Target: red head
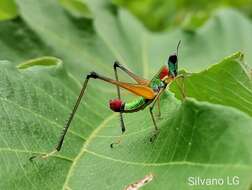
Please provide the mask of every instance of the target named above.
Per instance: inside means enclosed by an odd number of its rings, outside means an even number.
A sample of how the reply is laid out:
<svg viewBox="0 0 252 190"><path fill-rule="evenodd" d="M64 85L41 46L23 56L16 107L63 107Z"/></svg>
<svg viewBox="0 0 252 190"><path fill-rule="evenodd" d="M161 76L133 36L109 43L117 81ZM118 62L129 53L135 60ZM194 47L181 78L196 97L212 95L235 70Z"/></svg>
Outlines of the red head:
<svg viewBox="0 0 252 190"><path fill-rule="evenodd" d="M115 100L110 100L109 103L110 109L116 112L120 112L122 108L123 102L122 101L118 99L113 99Z"/></svg>

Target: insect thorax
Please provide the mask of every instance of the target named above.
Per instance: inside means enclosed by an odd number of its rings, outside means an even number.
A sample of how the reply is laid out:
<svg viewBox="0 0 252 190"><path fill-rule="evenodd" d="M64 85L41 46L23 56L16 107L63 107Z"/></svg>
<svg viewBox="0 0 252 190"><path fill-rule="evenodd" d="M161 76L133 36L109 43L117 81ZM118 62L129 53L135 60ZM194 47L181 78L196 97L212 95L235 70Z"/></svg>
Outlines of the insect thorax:
<svg viewBox="0 0 252 190"><path fill-rule="evenodd" d="M154 77L151 81L149 86L153 89L154 92L159 92L159 90L165 86L164 82L158 77Z"/></svg>

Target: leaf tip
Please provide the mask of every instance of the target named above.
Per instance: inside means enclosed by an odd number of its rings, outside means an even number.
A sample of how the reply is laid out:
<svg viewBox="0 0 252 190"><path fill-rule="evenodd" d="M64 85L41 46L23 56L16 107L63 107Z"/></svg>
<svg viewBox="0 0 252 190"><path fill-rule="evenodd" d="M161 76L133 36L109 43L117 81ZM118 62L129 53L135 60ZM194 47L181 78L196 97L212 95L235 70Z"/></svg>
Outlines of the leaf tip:
<svg viewBox="0 0 252 190"><path fill-rule="evenodd" d="M20 64L16 66L19 69L25 69L36 66L58 66L62 64L62 60L58 58L55 57L45 56L46 57L42 57L29 60Z"/></svg>
<svg viewBox="0 0 252 190"><path fill-rule="evenodd" d="M240 52L242 51L237 51L239 52L236 52L231 55L226 57L225 60L228 59L235 59L241 61L245 60L244 59L244 53Z"/></svg>

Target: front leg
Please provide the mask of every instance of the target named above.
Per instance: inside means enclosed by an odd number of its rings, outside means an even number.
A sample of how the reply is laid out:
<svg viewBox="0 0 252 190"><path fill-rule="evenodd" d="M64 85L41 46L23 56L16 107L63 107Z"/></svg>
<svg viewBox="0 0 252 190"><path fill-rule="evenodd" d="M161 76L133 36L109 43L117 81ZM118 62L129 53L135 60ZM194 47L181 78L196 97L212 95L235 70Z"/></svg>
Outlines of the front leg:
<svg viewBox="0 0 252 190"><path fill-rule="evenodd" d="M154 134L151 136L150 141L151 142L153 142L156 138L159 132L159 129L158 129L156 121L153 113L153 109L157 101L159 101L159 99L162 94L165 90L165 88L162 88L158 93L153 101L153 103L150 107L149 109L152 120L154 127L155 131L154 129Z"/></svg>
<svg viewBox="0 0 252 190"><path fill-rule="evenodd" d="M158 108L157 106L158 110L158 112L157 117L160 118L161 118L161 114L160 101L160 97L158 97L157 104Z"/></svg>

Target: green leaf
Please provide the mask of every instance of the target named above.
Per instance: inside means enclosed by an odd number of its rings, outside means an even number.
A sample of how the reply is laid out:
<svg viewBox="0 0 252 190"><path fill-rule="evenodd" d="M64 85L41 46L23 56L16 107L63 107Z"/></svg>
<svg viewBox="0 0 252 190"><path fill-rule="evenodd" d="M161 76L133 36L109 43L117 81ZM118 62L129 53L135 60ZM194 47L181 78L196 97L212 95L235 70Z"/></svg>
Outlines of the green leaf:
<svg viewBox="0 0 252 190"><path fill-rule="evenodd" d="M75 127L69 131L68 138L64 144L63 154L56 157L56 161L50 161L47 163L43 161L37 164L29 161L30 155L48 150L54 146L59 135L65 120L68 116L78 93L80 86L64 69L61 61L55 58L48 58L49 57L23 63L20 70L16 69L12 64L4 62L0 64L1 75L0 84L1 88L0 92L1 110L1 128L0 132L1 136L0 141L1 146L0 151L0 158L2 162L0 176L6 179L5 181L1 180L0 189L30 189L34 188L57 189L61 187L74 158L80 150L82 145L85 140L99 123L109 114L105 106L96 101L98 99L102 101L103 97L98 95L93 99L95 91L89 88L89 92L86 97L87 103L83 103L80 108L73 124ZM92 106L99 106L99 112L95 111ZM50 66L47 64L50 59Z"/></svg>
<svg viewBox="0 0 252 190"><path fill-rule="evenodd" d="M197 30L195 34L188 33L180 30L174 30L170 32L158 33L151 33L144 28L135 18L130 15L126 11L120 10L118 18L113 16L110 12L100 9L102 2L94 0L86 3L90 4L90 8L96 15L95 24L96 30L101 37L112 50L113 54L119 61L132 67L137 72L143 76L151 76L160 68L160 59L163 63L166 62L169 54L176 51L176 47L179 40L183 40L179 52L179 68L188 70L190 72L198 72L226 56L238 51L243 51L246 57L246 60L250 66L252 62L252 57L250 53L252 41L250 37L252 28L252 25L250 21L233 10L224 9L218 12L201 28Z"/></svg>
<svg viewBox="0 0 252 190"><path fill-rule="evenodd" d="M59 6L59 2L44 0L46 1L21 0L17 0L22 20L21 22L25 22L25 25L17 21L16 25L24 25L23 28L27 24L29 29L33 32L30 37L24 33L21 33L22 37L27 40L29 45L33 45L33 43L42 46L42 50L49 50L43 55L56 56L63 58L66 63L66 65L80 81L83 73L91 71L89 70L105 71L112 74L112 69L105 64L111 64L112 60L114 60L110 51L103 42L94 32L91 27L92 25L89 20L75 19L69 16L63 8ZM13 43L12 39L9 34L7 38L4 41L3 46L4 50L9 48L9 44L14 45L11 47L14 51L19 48L18 43ZM31 55L22 54L23 57L19 57L14 60L18 62L33 58ZM8 59L4 52L10 52L7 50L2 53L3 59ZM12 36L16 37L16 33L13 32ZM35 38L39 36L39 40ZM38 43L42 41L42 45ZM24 51L28 54L29 51ZM7 26L4 24L3 28ZM26 50L25 46L23 50ZM85 65L84 63L90 63ZM8 30L12 31L9 29L4 29Z"/></svg>
<svg viewBox="0 0 252 190"><path fill-rule="evenodd" d="M252 160L250 148L252 143L251 139L252 131L251 125L252 121L251 117L235 109L207 103L200 103L192 99L187 99L182 104L169 93L164 94L161 102L162 118L158 123L161 129L160 133L156 141L152 144L149 140L153 127L148 110L125 116L126 125L128 130L121 144L112 149L108 145L118 138L120 133L118 115L112 114L105 108L103 103L108 96L106 93L98 95L96 91L101 89L93 88L90 84L88 92L73 122L61 152L47 160L37 160L30 162L28 158L35 154L45 153L53 147L57 141L61 128L71 109L77 95L79 84L68 75L59 59L46 57L38 60L29 61L21 65L18 70L8 63L1 63L0 86L1 95L0 102L2 112L1 117L1 150L0 158L5 164L1 166L1 178L9 179L0 183L1 189L28 189L38 187L42 187L46 189L58 189L62 187L69 189L119 189L151 172L155 175L153 182L147 185L144 189L188 189L188 176L198 176L202 177L215 176L219 178L236 175L240 177L242 183L235 189L244 189L248 187L251 181L250 177Z"/></svg>
<svg viewBox="0 0 252 190"><path fill-rule="evenodd" d="M238 10L251 17L251 9L252 1L250 0L235 1L231 0L223 0L221 1L215 0L210 1L200 0L189 1L183 0L166 1L162 0L144 0L140 1L130 0L112 0L113 3L121 7L126 8L140 20L144 23L145 26L154 31L159 31L167 29L172 28L172 29L181 25L187 30L193 31L203 24L209 17L205 17L219 8L228 7ZM203 15L198 15L199 12L203 12ZM190 13L193 16L189 16Z"/></svg>
<svg viewBox="0 0 252 190"><path fill-rule="evenodd" d="M196 98L197 100L210 102L234 107L252 116L252 78L249 71L248 66L243 63L243 54L239 52L225 59L218 64L211 66L210 68L199 73L191 74L185 74L185 79L178 84L182 87L184 81L185 90L187 96ZM180 90L174 82L170 89L175 92L181 100L181 95Z"/></svg>
<svg viewBox="0 0 252 190"><path fill-rule="evenodd" d="M85 3L80 0L59 0L63 7L64 7L74 16L79 18L80 17L91 18L92 16L92 15L89 9L86 5Z"/></svg>
<svg viewBox="0 0 252 190"><path fill-rule="evenodd" d="M105 65L110 64L116 59L127 65L138 74L147 77L152 76L159 68L160 64L166 61L169 54L175 51L177 43L181 38L182 44L179 53L179 68L188 70L189 72L200 71L218 60L237 51L243 50L246 57L246 61L251 65L252 61L252 55L248 53L252 50L251 32L252 26L250 21L235 11L229 10L224 10L220 11L213 17L201 28L197 30L195 34L189 34L180 30L162 33L150 33L133 17L124 11L120 10L117 17L108 10L104 1L88 1L86 2L90 9L96 16L94 20L96 34L92 31L87 31L80 22L76 22L67 16L64 10L55 1L42 1L36 2L29 0L17 0L19 7L22 21L18 21L9 23L0 23L0 55L2 59L10 59L16 62L24 61L31 58L42 55L48 55L57 56L63 58L69 71L79 78L85 72L89 72L90 70L103 71L112 75L112 70ZM22 38L22 43L14 43ZM14 30L19 27L21 30ZM215 42L218 41L218 48ZM89 24L83 21L87 25Z"/></svg>
<svg viewBox="0 0 252 190"><path fill-rule="evenodd" d="M186 18L184 20L181 25L184 30L189 32L193 32L197 30L197 28L201 27L206 21L209 17L208 13L207 13L203 11L197 11L199 12L192 13L188 13Z"/></svg>
<svg viewBox="0 0 252 190"><path fill-rule="evenodd" d="M1 0L0 3L0 21L5 20L13 19L13 18L17 17L18 14L17 7L14 0Z"/></svg>
<svg viewBox="0 0 252 190"><path fill-rule="evenodd" d="M111 77L114 76L112 62L116 59L140 75L150 79L166 60L167 56L175 50L178 40L182 39L182 47L179 52L179 66L191 72L200 71L228 54L243 49L247 62L251 65L251 44L250 32L252 27L249 20L232 10L222 10L192 35L179 30L162 33L150 33L137 20L124 10L119 9L116 15L104 0L91 0L86 2L94 17L92 21L85 19L74 19L56 1L46 0L41 1L25 0L17 0L21 17L15 20L0 23L0 59L10 60L11 64L5 61L0 63L0 104L2 112L0 114L0 179L0 189L71 189L120 189L140 179L150 172L155 176L152 182L146 185L143 189L191 189L187 183L189 175L204 177L220 177L238 175L241 183L233 189L247 189L251 183L251 118L249 113L239 107L221 102L216 105L205 102L198 102L199 97L189 98L182 103L169 92L163 95L161 100L162 118L157 122L161 130L157 139L152 145L149 141L153 128L148 109L142 112L125 115L127 131L120 145L112 149L108 146L120 136L120 130L118 114L113 113L108 109L107 101L116 97L116 87L95 80L90 82L87 92L68 133L61 152L46 160L29 161L30 156L48 152L54 148L66 120L73 107L86 74L93 70ZM238 61L233 61L232 68L241 71ZM123 92L123 98L129 101L134 98ZM232 82L226 83L227 88L238 81L231 77ZM226 65L218 64L226 70ZM219 188L227 190L227 185ZM119 79L126 79L124 75Z"/></svg>

